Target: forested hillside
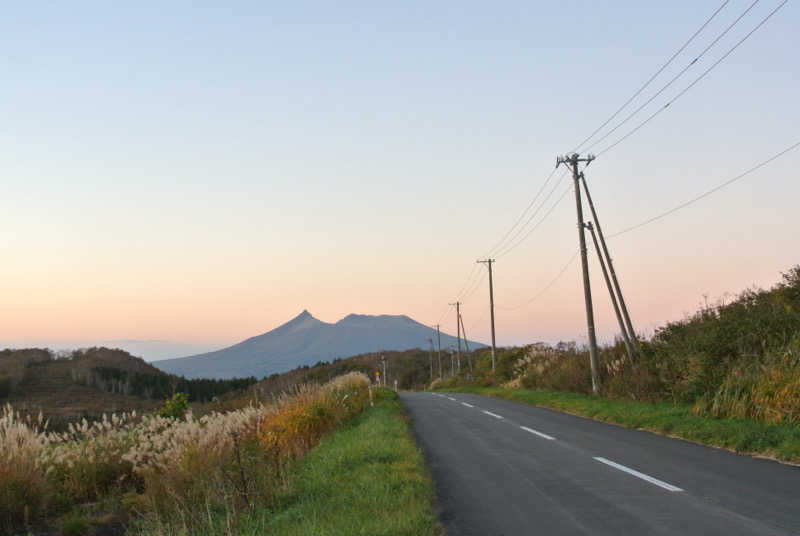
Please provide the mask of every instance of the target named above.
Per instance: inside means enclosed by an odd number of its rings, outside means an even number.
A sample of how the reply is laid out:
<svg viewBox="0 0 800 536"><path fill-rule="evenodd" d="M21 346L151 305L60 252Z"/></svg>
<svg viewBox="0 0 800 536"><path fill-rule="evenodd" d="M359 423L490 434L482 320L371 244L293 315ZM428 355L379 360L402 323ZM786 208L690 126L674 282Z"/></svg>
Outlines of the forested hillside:
<svg viewBox="0 0 800 536"><path fill-rule="evenodd" d="M256 382L255 378L223 380L191 380L164 373L143 360L119 349L89 348L61 354L45 349L0 350L0 402L10 402L18 409L35 413L41 410L49 417L95 417L107 412L151 410L162 404L163 400L178 392L185 393L191 402L208 402L227 393L242 390Z"/></svg>

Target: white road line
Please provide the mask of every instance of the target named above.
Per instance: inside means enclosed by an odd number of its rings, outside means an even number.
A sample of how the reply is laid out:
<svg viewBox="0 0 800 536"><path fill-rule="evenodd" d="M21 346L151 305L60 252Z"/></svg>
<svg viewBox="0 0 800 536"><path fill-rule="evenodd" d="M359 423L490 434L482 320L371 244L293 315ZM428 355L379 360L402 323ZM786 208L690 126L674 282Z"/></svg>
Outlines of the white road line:
<svg viewBox="0 0 800 536"><path fill-rule="evenodd" d="M495 414L485 410L481 410L483 413L493 417L497 419L503 419L503 417L499 415Z"/></svg>
<svg viewBox="0 0 800 536"><path fill-rule="evenodd" d="M526 431L531 433L548 440L555 440L555 438L554 437L544 433L535 430L524 426L520 426L520 428Z"/></svg>
<svg viewBox="0 0 800 536"><path fill-rule="evenodd" d="M470 404L465 402L461 402L462 405L470 408L474 408L474 406Z"/></svg>
<svg viewBox="0 0 800 536"><path fill-rule="evenodd" d="M446 397L450 400L453 401L457 401L456 399L451 397Z"/></svg>
<svg viewBox="0 0 800 536"><path fill-rule="evenodd" d="M662 488L672 492L680 492L684 490L660 480L627 467L609 460L602 457L594 457L594 459L600 462L637 477Z"/></svg>

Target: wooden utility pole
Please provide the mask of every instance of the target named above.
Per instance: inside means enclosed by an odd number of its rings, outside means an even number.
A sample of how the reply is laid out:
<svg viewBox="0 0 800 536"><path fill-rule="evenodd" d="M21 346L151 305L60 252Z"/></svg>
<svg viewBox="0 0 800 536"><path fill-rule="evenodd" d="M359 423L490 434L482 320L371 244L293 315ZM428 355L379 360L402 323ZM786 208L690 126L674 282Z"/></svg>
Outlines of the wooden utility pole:
<svg viewBox="0 0 800 536"><path fill-rule="evenodd" d="M433 379L433 368L434 370L433 363L433 342L431 338L428 339L430 346L429 352L430 372L430 380L432 383Z"/></svg>
<svg viewBox="0 0 800 536"><path fill-rule="evenodd" d="M632 366L634 361L632 346L620 310L612 284L610 280L608 271L598 241L593 224L590 222L585 224L586 228L590 231L603 274L611 299L612 303L625 345L627 354Z"/></svg>
<svg viewBox="0 0 800 536"><path fill-rule="evenodd" d="M628 337L632 344L634 350L638 350L639 346L638 341L628 311L617 277L612 260L610 256L590 193L583 172L580 176L584 191L592 214L593 222L599 236L599 240L607 262L612 282L618 298L620 307L628 334Z"/></svg>
<svg viewBox="0 0 800 536"><path fill-rule="evenodd" d="M386 380L387 382L386 373L386 362L385 357L382 353L381 358L381 359L383 367L383 385L386 386Z"/></svg>
<svg viewBox="0 0 800 536"><path fill-rule="evenodd" d="M490 258L483 260L479 260L476 262L486 264L488 268L489 280L490 315L491 319L491 338L492 344L491 349L492 371L495 371L496 355L495 328L494 309L493 294L493 286L492 265L495 260Z"/></svg>
<svg viewBox="0 0 800 536"><path fill-rule="evenodd" d="M573 177L577 216L577 221L582 269L584 295L585 301L590 363L593 393L600 393L600 387L597 346L593 313L593 308L589 275L584 224L578 166L580 162L590 163L595 157L591 155L582 158L576 153L557 158L557 166L563 163L571 168Z"/></svg>
<svg viewBox="0 0 800 536"><path fill-rule="evenodd" d="M457 302L448 304L456 307L457 325L457 360L456 358L458 372L460 372L461 343L460 313L460 308L461 302L457 301Z"/></svg>
<svg viewBox="0 0 800 536"><path fill-rule="evenodd" d="M441 380L443 378L442 371L441 347L440 330L440 325L438 324L436 325L437 335L437 350L438 356L439 372L439 376Z"/></svg>

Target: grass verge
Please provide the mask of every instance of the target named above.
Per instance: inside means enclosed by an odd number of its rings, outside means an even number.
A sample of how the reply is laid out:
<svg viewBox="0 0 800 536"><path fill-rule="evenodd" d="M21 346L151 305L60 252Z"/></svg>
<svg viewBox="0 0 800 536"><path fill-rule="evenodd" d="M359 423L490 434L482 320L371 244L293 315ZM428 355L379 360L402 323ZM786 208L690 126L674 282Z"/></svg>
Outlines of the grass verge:
<svg viewBox="0 0 800 536"><path fill-rule="evenodd" d="M727 449L746 454L765 456L792 463L800 463L800 426L786 425L773 425L749 419L729 419L702 417L693 414L691 406L682 406L669 403L651 403L610 399L573 393L541 390L507 389L492 387L461 387L446 389L450 392L475 393L558 410L602 421L677 437L703 444Z"/></svg>
<svg viewBox="0 0 800 536"><path fill-rule="evenodd" d="M293 485L277 502L281 505L253 528L253 534L316 535L440 535L441 531L434 508L434 488L404 416L401 403L393 391L383 390L375 407L369 408L351 422L324 440L296 465Z"/></svg>
<svg viewBox="0 0 800 536"><path fill-rule="evenodd" d="M285 483L270 507L258 506L251 514L232 522L231 512L209 510L205 534L234 535L257 535L268 534L320 536L394 535L423 536L440 536L442 532L434 507L435 499L434 487L411 433L397 393L381 388L374 407L369 408L324 439L291 467ZM183 535L188 533L178 527L157 523L138 528L139 535Z"/></svg>

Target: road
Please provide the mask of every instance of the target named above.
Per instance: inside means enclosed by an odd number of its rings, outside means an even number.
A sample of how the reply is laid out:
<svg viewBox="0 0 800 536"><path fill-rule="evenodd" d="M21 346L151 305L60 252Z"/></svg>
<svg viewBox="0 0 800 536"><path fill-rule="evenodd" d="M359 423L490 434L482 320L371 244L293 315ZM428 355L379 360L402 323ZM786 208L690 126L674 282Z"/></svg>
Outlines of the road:
<svg viewBox="0 0 800 536"><path fill-rule="evenodd" d="M436 483L443 522L449 536L576 535L766 535L800 534L800 468L762 459L748 457L642 431L628 429L538 407L471 394L402 393L401 398L411 414L415 434L423 450Z"/></svg>

